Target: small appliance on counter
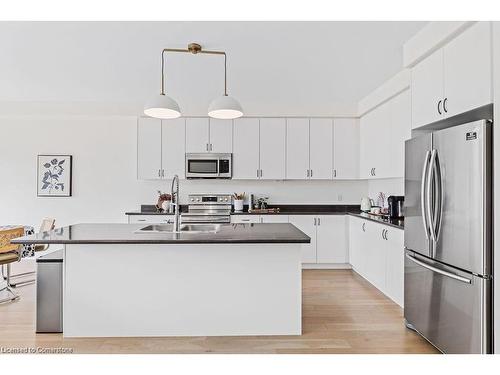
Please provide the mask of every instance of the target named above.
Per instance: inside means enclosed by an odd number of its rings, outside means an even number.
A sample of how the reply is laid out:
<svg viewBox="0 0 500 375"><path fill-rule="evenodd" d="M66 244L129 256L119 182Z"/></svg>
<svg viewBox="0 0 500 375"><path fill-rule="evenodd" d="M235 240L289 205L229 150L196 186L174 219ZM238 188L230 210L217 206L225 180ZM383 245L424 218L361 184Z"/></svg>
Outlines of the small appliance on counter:
<svg viewBox="0 0 500 375"><path fill-rule="evenodd" d="M374 203L372 199L368 197L363 197L361 200L361 211L366 212L370 212L372 207L373 205L374 207Z"/></svg>
<svg viewBox="0 0 500 375"><path fill-rule="evenodd" d="M387 200L388 200L388 213L390 218L392 219L396 219L403 218L404 216L403 208L404 204L404 196L389 196Z"/></svg>

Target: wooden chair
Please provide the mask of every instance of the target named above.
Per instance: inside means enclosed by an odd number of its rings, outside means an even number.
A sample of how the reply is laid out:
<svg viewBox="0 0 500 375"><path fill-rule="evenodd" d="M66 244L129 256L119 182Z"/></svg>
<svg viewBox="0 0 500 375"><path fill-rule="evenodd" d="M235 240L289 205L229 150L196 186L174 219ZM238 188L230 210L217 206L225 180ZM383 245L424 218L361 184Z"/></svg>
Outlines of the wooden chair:
<svg viewBox="0 0 500 375"><path fill-rule="evenodd" d="M39 233L49 231L54 229L55 225L55 219L51 218L44 218L40 226ZM14 288L31 284L35 282L35 278L30 279L18 281L13 281L10 285ZM35 271L26 272L12 275L9 277L16 279L20 277L25 277L31 275L35 275ZM34 245L34 253L39 252L47 250L49 247L49 245Z"/></svg>
<svg viewBox="0 0 500 375"><path fill-rule="evenodd" d="M20 297L12 290L12 286L10 283L10 269L11 263L19 261L21 257L20 245L11 244L10 240L24 235L24 227L0 227L0 265L2 269L5 264L7 268L7 274L5 278L6 286L0 289L0 292L7 291L8 297L0 299L0 303L14 301Z"/></svg>

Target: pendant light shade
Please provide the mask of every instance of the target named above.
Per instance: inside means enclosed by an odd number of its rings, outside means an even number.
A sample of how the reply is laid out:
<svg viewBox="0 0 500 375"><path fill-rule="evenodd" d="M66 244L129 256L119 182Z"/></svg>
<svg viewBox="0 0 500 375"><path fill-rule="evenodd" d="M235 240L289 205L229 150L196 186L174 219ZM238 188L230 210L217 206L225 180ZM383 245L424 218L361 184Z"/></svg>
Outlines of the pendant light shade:
<svg viewBox="0 0 500 375"><path fill-rule="evenodd" d="M241 117L243 113L242 107L238 101L232 97L225 95L213 100L209 106L208 111L208 116L218 119L233 119Z"/></svg>
<svg viewBox="0 0 500 375"><path fill-rule="evenodd" d="M151 117L162 119L170 119L177 118L181 116L181 114L179 106L175 100L168 96L163 94L159 94L161 95L156 95L145 105L144 110L144 114Z"/></svg>

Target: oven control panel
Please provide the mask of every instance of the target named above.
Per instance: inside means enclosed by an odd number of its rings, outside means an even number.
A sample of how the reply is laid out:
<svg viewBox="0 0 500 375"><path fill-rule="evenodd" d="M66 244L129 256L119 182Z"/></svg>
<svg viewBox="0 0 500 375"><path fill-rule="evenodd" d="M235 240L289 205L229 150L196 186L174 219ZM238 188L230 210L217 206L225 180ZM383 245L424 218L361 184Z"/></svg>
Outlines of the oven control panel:
<svg viewBox="0 0 500 375"><path fill-rule="evenodd" d="M219 204L223 204L227 205L232 203L232 198L231 194L192 194L188 196L188 200L189 204L204 204L208 205Z"/></svg>

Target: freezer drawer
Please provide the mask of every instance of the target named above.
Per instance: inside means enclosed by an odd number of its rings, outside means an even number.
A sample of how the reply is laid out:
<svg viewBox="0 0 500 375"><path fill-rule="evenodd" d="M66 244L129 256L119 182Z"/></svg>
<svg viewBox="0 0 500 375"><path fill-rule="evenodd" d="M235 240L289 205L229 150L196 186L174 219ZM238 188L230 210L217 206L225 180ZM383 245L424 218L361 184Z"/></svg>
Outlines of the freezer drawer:
<svg viewBox="0 0 500 375"><path fill-rule="evenodd" d="M405 268L404 313L406 321L418 332L444 353L491 353L491 325L490 302L491 280L478 277L443 265L410 251L406 251L405 258Z"/></svg>

